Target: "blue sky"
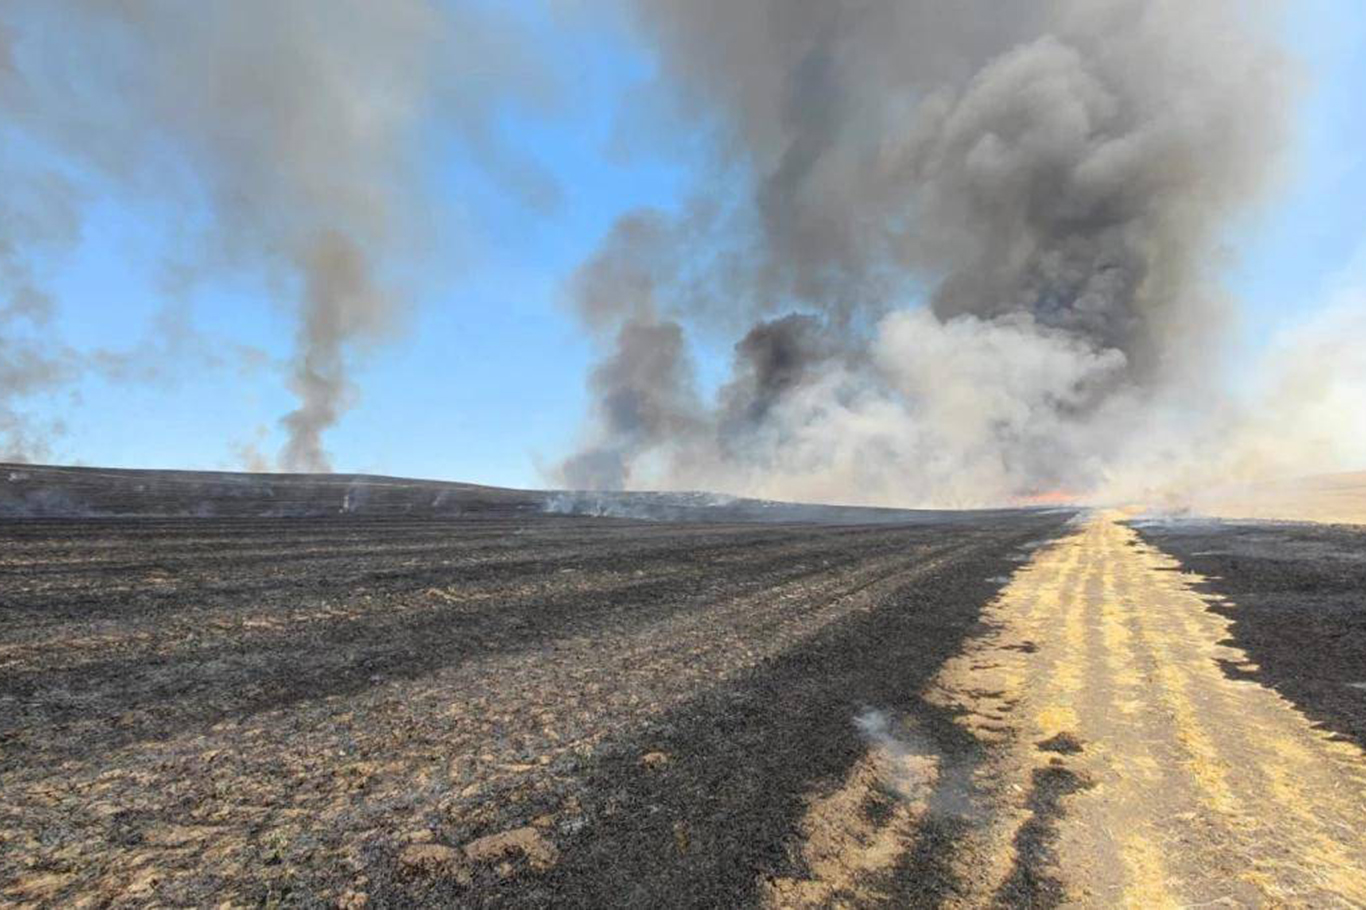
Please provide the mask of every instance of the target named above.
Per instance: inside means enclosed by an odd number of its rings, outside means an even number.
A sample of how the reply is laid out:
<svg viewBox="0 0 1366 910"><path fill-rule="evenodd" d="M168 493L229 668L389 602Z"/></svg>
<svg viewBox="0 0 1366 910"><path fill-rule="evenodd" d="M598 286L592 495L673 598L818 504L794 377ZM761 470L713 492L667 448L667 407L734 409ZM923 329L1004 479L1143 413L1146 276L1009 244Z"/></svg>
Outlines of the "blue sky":
<svg viewBox="0 0 1366 910"><path fill-rule="evenodd" d="M1237 236L1233 251L1237 259L1228 282L1245 307L1249 339L1255 344L1324 299L1366 243L1366 89L1366 8L1349 0L1312 0L1287 6L1285 41L1305 75L1304 98L1298 112L1295 143L1283 189Z"/></svg>
<svg viewBox="0 0 1366 910"><path fill-rule="evenodd" d="M362 354L354 374L360 399L326 439L337 469L529 486L544 482L537 466L564 455L576 438L587 408L585 381L593 356L592 344L560 300L562 282L596 246L617 215L639 205L674 206L685 193L691 172L685 158L655 148L622 153L622 100L650 78L650 62L623 33L597 24L558 41L557 73L571 73L560 109L545 117L509 111L499 121L505 139L551 172L564 192L558 206L541 212L497 189L482 170L434 135L423 161L439 232L416 280L407 320L393 340ZM86 374L78 383L16 402L21 412L66 427L51 445L57 461L132 467L234 468L239 465L238 447L247 443L273 455L283 440L277 419L294 406L284 368L294 331L290 308L275 299L259 274L226 272L187 288L167 288L165 262L187 228L176 213L112 192L103 197L94 183L93 199L76 248L39 260L40 275L58 302L58 320L50 329L75 348L137 348L166 307L181 309L219 362L197 357L168 358L165 376L128 383ZM1314 0L1288 9L1285 41L1306 75L1294 149L1280 193L1232 235L1229 285L1243 305L1247 354L1320 303L1366 242L1366 110L1366 14L1355 0ZM235 344L259 350L267 360L249 367L237 363ZM725 361L724 350L703 354L704 371ZM42 154L10 144L9 155Z"/></svg>
<svg viewBox="0 0 1366 910"><path fill-rule="evenodd" d="M537 464L560 457L571 443L585 411L584 383L593 350L561 298L562 280L593 250L619 213L641 205L672 206L683 193L684 168L657 156L620 154L617 115L621 95L650 76L649 63L619 33L600 29L577 32L562 43L558 71L574 73L563 107L547 118L507 112L500 123L507 140L553 174L564 196L551 211L537 211L505 192L434 128L423 163L440 227L393 342L359 353L352 376L359 391L355 406L326 439L338 470L468 479L494 484L535 485L541 480ZM180 307L226 359L234 343L259 349L272 360L263 367L171 361L164 376L145 382L116 381L90 373L76 384L20 404L31 417L60 420L65 430L51 442L56 460L113 466L236 468L242 443L272 455L284 441L278 418L296 404L285 383L294 330L290 308L256 274L220 274L187 290L165 288L166 254L176 249L177 215L131 198L99 199L88 211L78 246L42 264L46 287L60 303L54 333L77 349L136 349L166 306Z"/></svg>

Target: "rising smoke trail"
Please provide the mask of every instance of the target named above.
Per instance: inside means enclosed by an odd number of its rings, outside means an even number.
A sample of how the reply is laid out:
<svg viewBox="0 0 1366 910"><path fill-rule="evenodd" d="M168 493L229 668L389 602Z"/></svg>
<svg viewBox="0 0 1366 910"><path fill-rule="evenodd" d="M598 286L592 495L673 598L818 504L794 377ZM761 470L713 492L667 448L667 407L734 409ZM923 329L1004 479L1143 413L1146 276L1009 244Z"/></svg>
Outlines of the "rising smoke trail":
<svg viewBox="0 0 1366 910"><path fill-rule="evenodd" d="M353 403L352 361L356 353L398 330L406 308L399 277L429 228L414 134L428 114L436 114L476 161L534 206L554 202L555 187L536 166L502 144L493 125L493 110L509 97L540 106L553 100L553 87L510 21L496 14L430 0L318 0L185 3L175 0L17 0L0 11L0 98L7 130L48 151L60 164L39 175L59 190L82 178L86 187L170 206L184 225L208 224L190 270L251 269L263 274L298 316L290 384L300 404L281 421L289 436L279 461L286 470L329 470L323 435ZM33 283L21 268L40 243L69 241L81 221L79 192L47 194L72 198L59 225L0 214L0 274L17 301L36 298ZM4 405L39 382L55 385L81 367L55 345L36 338L22 353L0 348L0 433L7 414ZM46 186L9 159L1 162L9 186Z"/></svg>
<svg viewBox="0 0 1366 910"><path fill-rule="evenodd" d="M1138 451L1149 468L1189 443L1176 428L1223 420L1216 382L1232 309L1217 281L1226 231L1275 182L1287 133L1289 81L1265 17L1245 3L1120 0L1005 5L992 2L639 0L628 5L640 31L658 51L662 85L694 128L711 133L718 162L682 214L642 211L624 217L570 284L571 297L607 352L592 377L596 411L583 448L560 466L561 479L573 487L694 487L796 498L949 506L1007 502L1054 490L1092 492L1117 483ZM689 345L744 326L729 381L711 401L697 391L688 359Z"/></svg>

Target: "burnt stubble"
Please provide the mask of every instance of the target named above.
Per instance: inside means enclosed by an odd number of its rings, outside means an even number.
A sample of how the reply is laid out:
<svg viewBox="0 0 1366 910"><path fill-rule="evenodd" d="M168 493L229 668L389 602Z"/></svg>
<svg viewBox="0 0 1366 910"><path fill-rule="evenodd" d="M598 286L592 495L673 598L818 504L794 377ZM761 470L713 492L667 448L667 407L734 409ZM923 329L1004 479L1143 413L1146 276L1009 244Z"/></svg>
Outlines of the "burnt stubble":
<svg viewBox="0 0 1366 910"><path fill-rule="evenodd" d="M534 904L733 905L754 902L771 876L801 874L794 843L808 792L841 776L866 751L851 718L873 704L915 721L944 753L969 763L980 746L920 697L920 688L978 626L979 611L1018 563L1019 550L1062 532L1066 513L1008 512L879 524L650 522L530 512L520 504L447 517L400 516L29 518L0 523L0 887L6 898L64 905L83 898L118 904L219 902L370 905ZM927 902L954 890L951 875L925 876L948 837L903 873Z"/></svg>

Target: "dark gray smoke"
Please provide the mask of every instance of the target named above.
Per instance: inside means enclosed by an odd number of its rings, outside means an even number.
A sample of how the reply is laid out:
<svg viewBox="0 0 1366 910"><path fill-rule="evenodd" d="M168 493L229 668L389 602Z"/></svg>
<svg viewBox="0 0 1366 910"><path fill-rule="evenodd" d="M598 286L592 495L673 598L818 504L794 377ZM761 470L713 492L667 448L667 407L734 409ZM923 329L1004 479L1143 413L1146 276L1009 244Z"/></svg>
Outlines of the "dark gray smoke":
<svg viewBox="0 0 1366 910"><path fill-rule="evenodd" d="M0 276L12 297L0 319L16 320L44 304L26 264L36 249L79 229L82 192L66 192L74 179L89 193L108 193L169 207L186 231L182 276L229 269L262 273L297 318L297 341L289 376L300 405L281 420L289 436L279 461L286 470L329 470L323 435L355 400L352 372L354 358L401 327L407 303L402 276L431 231L414 135L426 116L436 115L472 157L532 205L554 204L556 186L526 157L504 147L493 124L493 110L510 97L537 107L554 101L554 88L509 21L499 15L432 0L322 0L185 3L178 0L14 0L0 9L0 103L7 133L46 151L57 163L45 174L2 161L9 199L0 204ZM18 353L7 338L0 375L0 407L37 381L54 382L66 360L49 337ZM21 195L40 192L68 200L35 222L32 213L50 209Z"/></svg>
<svg viewBox="0 0 1366 910"><path fill-rule="evenodd" d="M30 253L46 253L71 247L78 235L77 193L59 174L31 174L27 180L8 180L0 199L0 461L29 461L49 455L48 435L60 427L46 426L30 418L18 407L21 399L60 387L74 376L77 366L72 351L47 343L53 315L53 301L43 290L30 264ZM17 89L17 76L10 47L11 36L0 26L0 111ZM5 158L0 154L0 169Z"/></svg>
<svg viewBox="0 0 1366 910"><path fill-rule="evenodd" d="M778 319L758 322L735 346L737 376L721 393L725 423L738 426L762 422L771 408L789 391L799 386L816 370L835 353L824 325L814 316L793 313Z"/></svg>
<svg viewBox="0 0 1366 910"><path fill-rule="evenodd" d="M727 456L761 457L769 442L760 441L756 446L755 434L770 426L770 418L786 397L822 372L838 354L838 338L817 317L795 313L776 319L760 321L735 345L733 377L719 392L716 425L718 442Z"/></svg>
<svg viewBox="0 0 1366 910"><path fill-rule="evenodd" d="M617 334L615 352L595 368L589 380L596 397L597 419L612 443L585 451L571 458L565 468L588 489L621 489L627 481L630 463L655 439L686 439L695 434L700 422L700 408L693 392L691 371L684 347L682 330L676 323L627 321Z"/></svg>
<svg viewBox="0 0 1366 910"><path fill-rule="evenodd" d="M689 398L688 371L674 363L656 372L599 370L592 385L602 404L583 451L563 465L569 485L698 486L762 495L947 505L1014 499L1054 489L1091 490L1111 480L1119 453L1172 388L1209 385L1228 326L1228 306L1216 281L1226 229L1274 179L1288 119L1287 78L1266 24L1243 4L1113 0L1027 4L914 0L638 0L627 5L640 31L659 52L662 92L676 99L687 129L711 134L717 161L683 214L634 213L624 218L570 287L583 319L606 339L617 326L653 322L704 341L724 332L738 338L734 376L711 406L681 422L610 405L616 398L668 402ZM628 344L654 340L638 331L618 336L611 364L637 360ZM610 455L613 471L587 470Z"/></svg>

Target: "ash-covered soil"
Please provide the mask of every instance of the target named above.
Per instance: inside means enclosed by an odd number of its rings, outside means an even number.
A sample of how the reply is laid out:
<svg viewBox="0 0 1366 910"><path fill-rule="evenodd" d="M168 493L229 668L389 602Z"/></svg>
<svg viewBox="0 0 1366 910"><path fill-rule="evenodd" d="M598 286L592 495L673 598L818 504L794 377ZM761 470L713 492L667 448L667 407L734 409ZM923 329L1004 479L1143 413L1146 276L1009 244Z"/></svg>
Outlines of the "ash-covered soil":
<svg viewBox="0 0 1366 910"><path fill-rule="evenodd" d="M1366 748L1366 526L1256 521L1190 520L1134 522L1135 529L1150 543L1179 559L1183 568L1206 577L1201 588L1229 599L1210 607L1231 619L1232 643L1247 652L1256 669L1226 664L1225 671L1231 677L1253 679L1278 691L1323 728Z"/></svg>
<svg viewBox="0 0 1366 910"><path fill-rule="evenodd" d="M1003 513L897 525L663 524L492 510L460 519L262 518L10 520L0 525L0 900L54 906L151 904L741 906L758 902L772 881L803 877L803 819L813 793L837 789L869 750L854 720L872 709L916 730L948 764L969 769L989 748L920 696L926 683L980 626L980 612L1031 548L1063 532L1066 513ZM960 831L951 818L922 824L915 847L877 889L899 904L931 904L965 889L972 870L949 862ZM873 817L893 810L875 799L859 810Z"/></svg>

